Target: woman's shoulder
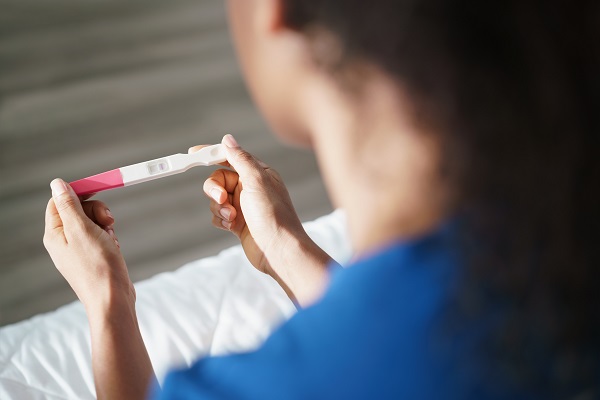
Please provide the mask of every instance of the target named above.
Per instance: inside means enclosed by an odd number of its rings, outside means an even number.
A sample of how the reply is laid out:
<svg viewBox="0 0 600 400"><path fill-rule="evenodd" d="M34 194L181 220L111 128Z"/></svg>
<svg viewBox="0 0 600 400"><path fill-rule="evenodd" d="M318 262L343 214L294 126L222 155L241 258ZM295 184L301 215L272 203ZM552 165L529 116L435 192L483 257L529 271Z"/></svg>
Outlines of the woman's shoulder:
<svg viewBox="0 0 600 400"><path fill-rule="evenodd" d="M445 331L447 306L455 292L456 275L460 273L460 260L456 254L452 231L441 230L417 239L390 244L334 273L329 289L321 300L314 305L300 311L271 335L260 349L250 353L200 360L192 369L173 375L171 384L167 381L166 387L188 387L228 394L232 398L337 398L352 399L375 398L381 399L412 398L432 399L445 398L490 398L482 395L482 368L474 354L478 337L472 333L482 330L479 323L460 331Z"/></svg>

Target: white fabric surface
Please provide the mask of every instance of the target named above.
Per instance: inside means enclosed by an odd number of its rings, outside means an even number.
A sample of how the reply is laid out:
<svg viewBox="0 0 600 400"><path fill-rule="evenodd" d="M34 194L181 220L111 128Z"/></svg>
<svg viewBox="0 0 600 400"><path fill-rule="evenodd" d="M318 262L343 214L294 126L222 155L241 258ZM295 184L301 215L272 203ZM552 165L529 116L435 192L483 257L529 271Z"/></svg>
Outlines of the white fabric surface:
<svg viewBox="0 0 600 400"><path fill-rule="evenodd" d="M295 309L281 288L270 278L255 270L248 262L240 246L235 246L215 256L194 261L173 272L160 274L148 280L136 284L137 296L136 305L141 331L157 375L160 381L171 367L190 364L201 356L207 354L215 355L252 349L258 346L278 324L293 314ZM88 324L82 305L77 302L60 308L56 311L38 316L0 329L0 399L85 399L96 398L91 369L91 354ZM315 241L340 263L346 263L352 254L346 235L345 218L340 210L329 215L305 224L306 230Z"/></svg>

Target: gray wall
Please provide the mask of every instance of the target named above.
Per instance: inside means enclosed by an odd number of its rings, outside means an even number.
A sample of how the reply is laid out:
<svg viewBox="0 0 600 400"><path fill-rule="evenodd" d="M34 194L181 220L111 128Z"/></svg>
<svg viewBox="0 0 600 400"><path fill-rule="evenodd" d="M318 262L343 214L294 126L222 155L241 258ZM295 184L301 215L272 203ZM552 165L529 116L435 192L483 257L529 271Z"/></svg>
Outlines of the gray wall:
<svg viewBox="0 0 600 400"><path fill-rule="evenodd" d="M0 0L0 325L11 323L75 300L71 290L55 269L42 244L44 208L50 195L49 182L57 176L69 181L118 167L187 150L190 145L218 142L224 133L234 133L242 145L281 172L288 185L298 212L305 221L331 210L312 155L305 151L284 148L271 135L252 104L245 89L236 63L227 29L223 2L219 0L84 1L80 0ZM190 260L213 254L236 242L231 235L211 227L207 201L202 192L202 183L210 170L197 167L184 174L136 186L103 193L97 197L108 203L117 220L115 227L133 280L140 280L162 271L171 270Z"/></svg>

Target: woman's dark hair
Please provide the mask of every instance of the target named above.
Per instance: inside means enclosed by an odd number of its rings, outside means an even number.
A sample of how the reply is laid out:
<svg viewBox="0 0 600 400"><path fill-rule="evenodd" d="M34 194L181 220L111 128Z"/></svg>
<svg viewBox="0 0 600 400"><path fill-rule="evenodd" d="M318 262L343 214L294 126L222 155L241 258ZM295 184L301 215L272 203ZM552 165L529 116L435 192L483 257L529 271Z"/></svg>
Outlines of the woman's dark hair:
<svg viewBox="0 0 600 400"><path fill-rule="evenodd" d="M352 65L354 61L367 61L382 68L399 82L417 111L417 121L441 138L444 148L443 174L457 192L457 212L464 214L470 236L476 238L468 249L470 262L463 288L467 299L480 290L486 293L479 307L485 313L487 305L502 303L508 311L508 320L487 345L495 347L494 360L526 389L527 385L557 388L556 394L579 385L596 388L600 367L600 289L599 236L600 178L598 136L600 132L600 1L539 1L510 0L491 2L468 0L372 0L367 2L355 0L284 0L284 18L288 26L317 38L322 30L336 37L341 49L332 65Z"/></svg>

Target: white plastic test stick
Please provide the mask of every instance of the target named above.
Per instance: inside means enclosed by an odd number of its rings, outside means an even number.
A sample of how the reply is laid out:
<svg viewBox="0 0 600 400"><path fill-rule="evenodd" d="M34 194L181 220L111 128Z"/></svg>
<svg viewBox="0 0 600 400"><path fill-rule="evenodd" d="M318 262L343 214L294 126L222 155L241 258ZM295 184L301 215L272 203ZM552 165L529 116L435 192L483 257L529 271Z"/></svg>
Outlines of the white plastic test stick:
<svg viewBox="0 0 600 400"><path fill-rule="evenodd" d="M203 148L196 152L191 154L186 154L180 153L119 168L72 182L70 184L78 195L83 195L95 193L102 191L136 184L172 175L184 172L193 167L198 166L206 166L218 164L226 161L225 152L222 144L217 144Z"/></svg>

